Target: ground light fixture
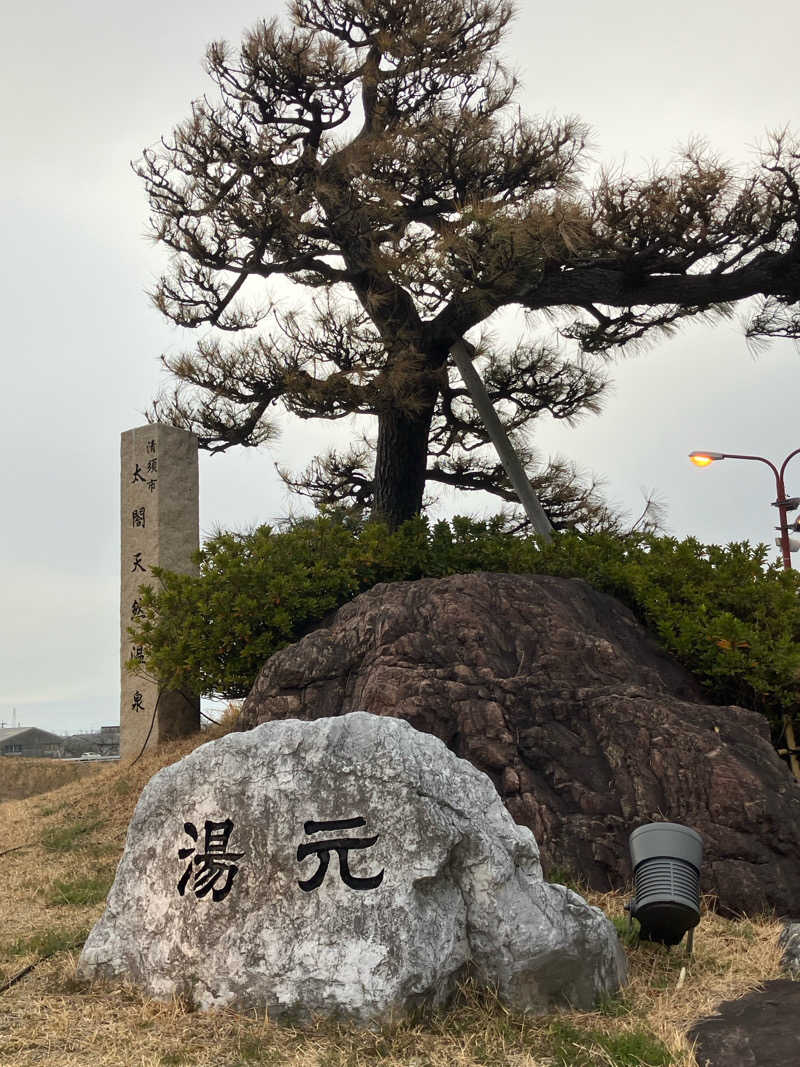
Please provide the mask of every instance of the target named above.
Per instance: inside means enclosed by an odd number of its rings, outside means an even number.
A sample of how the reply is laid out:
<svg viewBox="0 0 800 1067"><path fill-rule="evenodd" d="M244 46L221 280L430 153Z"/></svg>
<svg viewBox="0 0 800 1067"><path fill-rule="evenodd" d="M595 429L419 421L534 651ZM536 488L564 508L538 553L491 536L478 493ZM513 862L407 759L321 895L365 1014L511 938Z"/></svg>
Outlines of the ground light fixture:
<svg viewBox="0 0 800 1067"><path fill-rule="evenodd" d="M687 954L692 952L694 930L700 919L699 883L703 852L702 837L694 830L678 823L659 822L642 825L630 834L629 845L634 876L634 898L625 905L631 919L639 921L641 939L669 945L677 945L688 931Z"/></svg>

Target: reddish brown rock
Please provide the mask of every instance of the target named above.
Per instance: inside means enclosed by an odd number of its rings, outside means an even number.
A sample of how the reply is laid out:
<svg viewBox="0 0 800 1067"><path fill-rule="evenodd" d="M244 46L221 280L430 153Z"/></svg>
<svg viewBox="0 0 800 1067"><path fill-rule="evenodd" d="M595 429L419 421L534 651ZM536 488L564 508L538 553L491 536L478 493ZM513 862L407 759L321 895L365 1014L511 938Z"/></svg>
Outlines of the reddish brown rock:
<svg viewBox="0 0 800 1067"><path fill-rule="evenodd" d="M244 727L287 717L308 719L360 710L400 717L443 740L452 750L489 774L514 818L534 831L546 870L579 873L594 888L622 887L630 878L627 834L641 823L665 819L693 826L702 834L706 851L700 890L715 894L722 913L756 913L772 907L780 915L800 916L800 789L771 746L767 722L752 710L708 705L694 679L659 649L623 605L577 579L483 573L377 586L338 611L327 625L269 659L242 708Z"/></svg>

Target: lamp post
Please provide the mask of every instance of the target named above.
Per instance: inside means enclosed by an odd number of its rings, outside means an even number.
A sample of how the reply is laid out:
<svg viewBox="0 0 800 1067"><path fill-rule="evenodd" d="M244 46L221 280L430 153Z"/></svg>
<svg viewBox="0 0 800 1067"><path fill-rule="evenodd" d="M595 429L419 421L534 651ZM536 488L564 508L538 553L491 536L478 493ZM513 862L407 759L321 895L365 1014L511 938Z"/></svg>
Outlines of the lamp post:
<svg viewBox="0 0 800 1067"><path fill-rule="evenodd" d="M694 451L689 453L690 460L697 466L703 468L716 461L729 458L762 462L772 470L775 478L777 495L773 505L778 508L780 519L780 542L784 570L791 570L791 548L789 536L787 512L800 507L800 498L790 498L786 496L784 477L786 466L792 458L800 453L800 447L787 455L779 469L769 459L759 456L703 451ZM800 750L797 746L794 733L792 716L787 713L783 717L787 748L778 750L780 755L788 755L792 772L796 780L800 781L800 764L798 757Z"/></svg>
<svg viewBox="0 0 800 1067"><path fill-rule="evenodd" d="M727 459L753 460L766 464L773 472L776 484L777 496L772 505L778 507L780 520L780 542L784 569L792 569L787 513L800 505L800 498L788 498L785 491L784 474L787 464L792 458L800 453L800 447L786 456L779 470L770 460L760 456L704 451L693 451L689 453L690 460L698 467L706 467L716 461Z"/></svg>

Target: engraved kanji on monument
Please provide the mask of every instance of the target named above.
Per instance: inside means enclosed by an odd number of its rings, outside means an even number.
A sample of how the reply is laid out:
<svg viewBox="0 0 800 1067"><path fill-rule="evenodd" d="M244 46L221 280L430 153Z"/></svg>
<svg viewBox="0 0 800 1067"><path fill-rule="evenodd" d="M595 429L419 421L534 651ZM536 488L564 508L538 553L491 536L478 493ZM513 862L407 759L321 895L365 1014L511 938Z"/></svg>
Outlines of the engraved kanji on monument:
<svg viewBox="0 0 800 1067"><path fill-rule="evenodd" d="M187 431L163 424L151 424L126 431L121 436L121 665L120 750L122 759L135 757L145 746L199 729L199 699L178 691L161 691L157 680L144 671L130 671L126 665L132 660L144 661L144 650L131 639L128 630L141 613L140 587L151 582L152 567L163 567L179 573L196 573L192 556L199 546L199 503L197 438Z"/></svg>

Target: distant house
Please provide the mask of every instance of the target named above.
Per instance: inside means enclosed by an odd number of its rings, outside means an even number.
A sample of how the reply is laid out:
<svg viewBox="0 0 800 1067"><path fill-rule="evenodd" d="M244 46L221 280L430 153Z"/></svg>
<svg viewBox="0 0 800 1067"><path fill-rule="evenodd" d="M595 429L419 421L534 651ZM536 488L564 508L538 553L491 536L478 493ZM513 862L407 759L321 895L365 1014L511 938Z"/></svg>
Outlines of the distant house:
<svg viewBox="0 0 800 1067"><path fill-rule="evenodd" d="M0 756L15 756L39 758L60 758L63 754L63 741L58 735L33 727L18 727L14 728L0 728Z"/></svg>

